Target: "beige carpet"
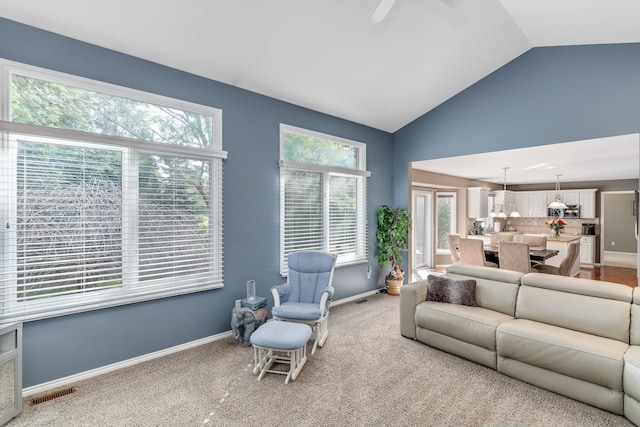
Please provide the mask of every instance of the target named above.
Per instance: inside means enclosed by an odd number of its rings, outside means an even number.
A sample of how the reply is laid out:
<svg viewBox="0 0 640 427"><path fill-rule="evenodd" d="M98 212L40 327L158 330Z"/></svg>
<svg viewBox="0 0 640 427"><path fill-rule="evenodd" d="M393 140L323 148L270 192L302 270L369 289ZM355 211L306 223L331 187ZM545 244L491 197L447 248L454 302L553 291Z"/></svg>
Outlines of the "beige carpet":
<svg viewBox="0 0 640 427"><path fill-rule="evenodd" d="M486 426L494 427L547 426L631 426L626 419L521 382L476 364L402 337L399 333L399 298L378 294L360 303L349 303L332 308L329 320L330 334L325 346L309 359L297 380L285 385L283 375L267 375L260 383L252 373L253 349L242 347L231 338L144 363L76 384L76 393L24 409L22 415L10 422L8 426L263 426Z"/></svg>

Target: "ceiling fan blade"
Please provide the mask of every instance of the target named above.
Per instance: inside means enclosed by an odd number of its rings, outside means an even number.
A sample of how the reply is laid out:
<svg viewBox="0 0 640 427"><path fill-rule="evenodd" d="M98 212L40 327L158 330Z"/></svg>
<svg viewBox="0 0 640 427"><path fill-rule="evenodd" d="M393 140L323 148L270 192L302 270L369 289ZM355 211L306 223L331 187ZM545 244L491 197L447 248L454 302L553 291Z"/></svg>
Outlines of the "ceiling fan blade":
<svg viewBox="0 0 640 427"><path fill-rule="evenodd" d="M380 1L377 7L374 11L369 21L370 23L375 24L381 23L385 19L396 0L380 0Z"/></svg>

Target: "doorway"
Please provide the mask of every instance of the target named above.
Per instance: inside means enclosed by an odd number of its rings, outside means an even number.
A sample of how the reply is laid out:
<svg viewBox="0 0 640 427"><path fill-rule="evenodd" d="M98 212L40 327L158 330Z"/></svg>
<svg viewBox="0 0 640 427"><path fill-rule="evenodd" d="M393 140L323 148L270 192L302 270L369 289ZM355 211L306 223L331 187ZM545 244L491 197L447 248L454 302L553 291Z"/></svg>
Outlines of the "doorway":
<svg viewBox="0 0 640 427"><path fill-rule="evenodd" d="M637 191L606 191L601 193L600 259L603 266L609 266L633 268L638 268L638 232Z"/></svg>
<svg viewBox="0 0 640 427"><path fill-rule="evenodd" d="M435 266L434 259L434 241L433 237L434 223L434 205L435 191L422 189L412 191L412 223L411 266L414 276L421 279L422 275L421 272L427 271Z"/></svg>
<svg viewBox="0 0 640 427"><path fill-rule="evenodd" d="M448 235L457 232L457 193L453 191L441 191L421 188L412 190L412 211L411 266L413 279L418 280L423 278L444 259L449 260L451 255L448 245Z"/></svg>

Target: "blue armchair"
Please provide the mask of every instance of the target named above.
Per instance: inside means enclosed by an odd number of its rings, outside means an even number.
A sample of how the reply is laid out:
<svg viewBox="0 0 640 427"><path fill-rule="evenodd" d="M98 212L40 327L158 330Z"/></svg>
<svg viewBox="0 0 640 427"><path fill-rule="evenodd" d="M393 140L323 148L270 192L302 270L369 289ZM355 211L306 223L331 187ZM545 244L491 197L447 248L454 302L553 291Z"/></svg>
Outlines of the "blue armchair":
<svg viewBox="0 0 640 427"><path fill-rule="evenodd" d="M288 282L282 285L274 286L271 290L274 300L274 306L272 310L273 319L307 324L311 326L314 333L315 339L311 354L315 353L317 347L322 347L328 335L327 319L329 312L329 304L334 292L332 285L333 275L335 268L336 256L324 251L302 251L291 253L288 258Z"/></svg>

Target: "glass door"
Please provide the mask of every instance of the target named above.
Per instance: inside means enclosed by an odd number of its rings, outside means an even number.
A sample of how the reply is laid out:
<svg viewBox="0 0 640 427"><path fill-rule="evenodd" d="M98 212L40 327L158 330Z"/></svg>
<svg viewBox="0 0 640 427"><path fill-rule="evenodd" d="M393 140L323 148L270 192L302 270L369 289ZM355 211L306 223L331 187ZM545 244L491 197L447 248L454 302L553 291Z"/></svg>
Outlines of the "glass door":
<svg viewBox="0 0 640 427"><path fill-rule="evenodd" d="M456 196L456 192L437 192L436 195L437 214L436 227L437 228L436 239L437 243L436 248L437 255L445 255L450 259L450 249L448 243L448 235L457 233L457 227L456 216L457 218Z"/></svg>
<svg viewBox="0 0 640 427"><path fill-rule="evenodd" d="M433 231L434 227L434 192L429 190L413 190L412 195L412 234L411 257L413 274L415 281L422 278L420 272L435 266L434 259L434 235Z"/></svg>

